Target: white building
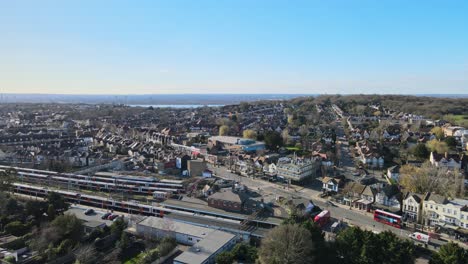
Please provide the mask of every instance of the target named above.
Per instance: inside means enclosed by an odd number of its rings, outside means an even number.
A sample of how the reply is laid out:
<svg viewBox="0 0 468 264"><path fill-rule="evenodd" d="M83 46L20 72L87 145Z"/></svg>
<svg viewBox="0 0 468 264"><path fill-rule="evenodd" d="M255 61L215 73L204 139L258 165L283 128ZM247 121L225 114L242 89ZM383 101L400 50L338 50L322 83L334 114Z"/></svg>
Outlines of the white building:
<svg viewBox="0 0 468 264"><path fill-rule="evenodd" d="M181 254L174 259L174 264L215 264L215 257L220 253L224 251L229 250L236 244L236 236L232 234L217 230L215 230L212 232L202 240L194 245L186 251Z"/></svg>
<svg viewBox="0 0 468 264"><path fill-rule="evenodd" d="M142 221L136 224L136 231L138 235L146 237L153 237L157 238L168 237L174 237L178 243L191 246L189 249L174 259L174 264L214 264L216 255L224 251L232 248L237 243L237 235L211 228L207 228L170 219L149 216Z"/></svg>
<svg viewBox="0 0 468 264"><path fill-rule="evenodd" d="M277 163L277 176L294 181L300 181L304 179L315 175L317 167L317 164L315 160L295 160L290 161L290 163Z"/></svg>
<svg viewBox="0 0 468 264"><path fill-rule="evenodd" d="M439 226L446 225L454 227L458 227L466 229L468 228L468 200L461 199L457 199L449 200L446 198L439 195L434 194L430 194L425 197L423 208L423 218L426 225L434 226L439 225Z"/></svg>
<svg viewBox="0 0 468 264"><path fill-rule="evenodd" d="M408 222L414 222L421 223L422 217L422 209L424 196L422 195L408 192L405 196L403 200L403 214L406 218Z"/></svg>

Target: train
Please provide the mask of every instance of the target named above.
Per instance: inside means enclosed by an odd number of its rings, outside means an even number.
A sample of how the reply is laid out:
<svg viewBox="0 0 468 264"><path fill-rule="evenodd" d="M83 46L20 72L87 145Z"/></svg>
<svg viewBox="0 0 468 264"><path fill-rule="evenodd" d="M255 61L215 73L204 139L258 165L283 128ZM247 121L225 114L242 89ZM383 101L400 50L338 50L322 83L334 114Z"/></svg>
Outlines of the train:
<svg viewBox="0 0 468 264"><path fill-rule="evenodd" d="M49 192L54 192L63 196L67 201L71 203L85 205L110 210L122 211L133 214L149 215L162 217L165 213L169 213L175 210L162 207L139 203L136 201L128 201L116 200L109 197L105 197L62 190L51 190L45 187L33 186L25 184L13 183L14 188L13 189L15 193L35 197L46 198Z"/></svg>
<svg viewBox="0 0 468 264"><path fill-rule="evenodd" d="M153 178L148 178L129 176L92 176L68 173L61 173L50 171L39 170L15 167L5 166L0 165L0 170L11 169L16 170L16 175L19 181L37 183L45 184L56 183L77 186L77 187L91 190L111 192L126 192L134 194L151 195L155 192L166 192L169 194L178 194L185 193L185 188L182 181L174 180L156 180Z"/></svg>

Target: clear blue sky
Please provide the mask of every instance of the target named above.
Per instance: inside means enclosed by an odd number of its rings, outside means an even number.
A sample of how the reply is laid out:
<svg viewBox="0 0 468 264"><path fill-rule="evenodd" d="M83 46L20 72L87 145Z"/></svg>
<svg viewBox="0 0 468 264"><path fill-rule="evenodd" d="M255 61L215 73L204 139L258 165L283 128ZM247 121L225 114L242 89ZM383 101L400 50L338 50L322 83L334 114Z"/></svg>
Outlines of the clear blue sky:
<svg viewBox="0 0 468 264"><path fill-rule="evenodd" d="M468 93L468 1L350 1L288 1L256 0L208 1L197 0L137 1L63 1L0 1L0 92L19 93L126 94L167 93Z"/></svg>

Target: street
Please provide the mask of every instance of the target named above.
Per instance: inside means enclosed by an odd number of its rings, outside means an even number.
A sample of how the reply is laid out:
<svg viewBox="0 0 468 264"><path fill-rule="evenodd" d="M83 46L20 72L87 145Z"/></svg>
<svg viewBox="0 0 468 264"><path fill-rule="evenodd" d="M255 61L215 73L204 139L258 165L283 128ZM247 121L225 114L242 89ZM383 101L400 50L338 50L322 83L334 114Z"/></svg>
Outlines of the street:
<svg viewBox="0 0 468 264"><path fill-rule="evenodd" d="M350 226L357 226L363 229L376 232L390 231L403 238L408 239L408 235L414 232L379 223L373 219L373 214L355 209L351 209L347 206L336 203L332 206L326 203L328 200L318 197L321 191L292 185L288 190L287 184L269 182L264 180L251 178L242 176L229 172L227 168L223 167L215 167L211 166L210 169L214 172L216 176L223 179L236 181L245 185L249 188L262 194L266 201L274 199L280 196L287 197L294 196L314 201L313 203L323 209L329 210L332 218L340 220ZM446 242L439 240L430 240L433 245L429 245L429 249L435 249L434 245L438 247L446 243Z"/></svg>

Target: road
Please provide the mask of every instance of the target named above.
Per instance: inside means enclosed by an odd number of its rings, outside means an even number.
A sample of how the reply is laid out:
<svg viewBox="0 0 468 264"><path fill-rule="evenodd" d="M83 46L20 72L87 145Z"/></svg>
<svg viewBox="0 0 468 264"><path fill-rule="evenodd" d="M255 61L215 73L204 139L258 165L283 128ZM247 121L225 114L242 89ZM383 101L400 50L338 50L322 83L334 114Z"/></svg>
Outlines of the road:
<svg viewBox="0 0 468 264"><path fill-rule="evenodd" d="M319 197L321 191L292 185L288 190L287 184L269 182L264 180L240 176L231 172L226 168L222 166L220 167L210 167L217 177L229 180L237 181L258 192L264 197L266 201L272 200L280 196L286 197L295 196L310 200L320 208L329 210L332 217L338 220L341 220L351 226L357 226L363 229L376 232L390 231L403 238L407 238L413 232L406 230L397 228L377 222L373 220L373 215L374 214L355 209L350 210L348 206L341 205L336 203L332 206L327 203L328 200ZM434 245L438 247L446 242L438 240L433 240ZM429 245L429 249L436 249L433 245Z"/></svg>

